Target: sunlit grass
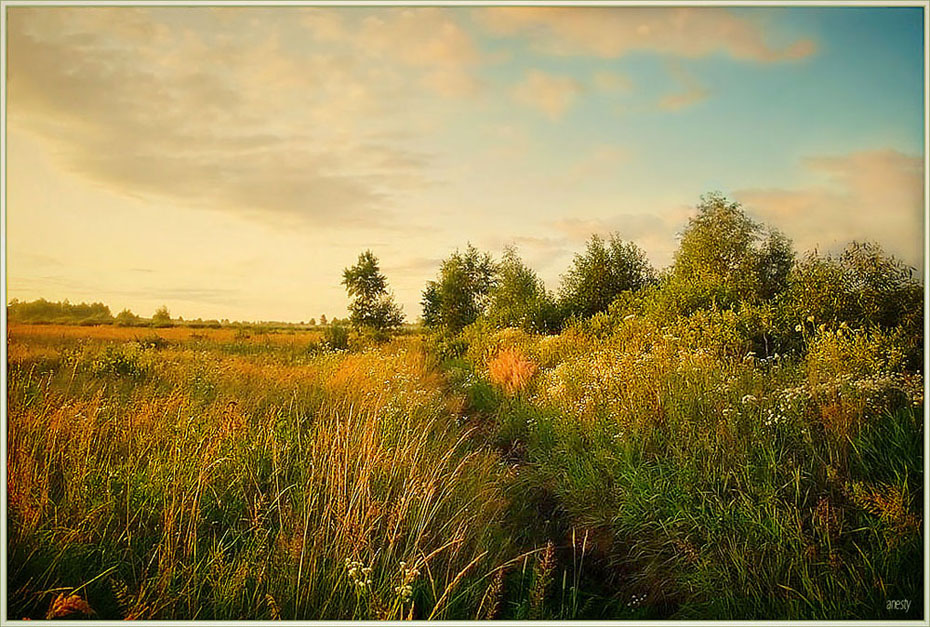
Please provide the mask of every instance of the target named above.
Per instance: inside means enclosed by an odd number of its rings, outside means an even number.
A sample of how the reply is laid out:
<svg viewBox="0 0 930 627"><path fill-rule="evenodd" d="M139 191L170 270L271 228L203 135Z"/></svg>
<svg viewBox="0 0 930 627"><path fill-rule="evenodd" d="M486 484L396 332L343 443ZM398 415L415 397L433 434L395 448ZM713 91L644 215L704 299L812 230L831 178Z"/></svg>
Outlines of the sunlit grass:
<svg viewBox="0 0 930 627"><path fill-rule="evenodd" d="M9 616L162 619L268 619L887 618L886 599L913 599L918 612L922 585L922 376L908 370L895 333L803 326L804 351L760 359L727 313L700 312L672 323L633 314L571 326L558 337L476 327L466 332L464 359L440 361L422 337L407 336L376 347L350 340L350 351L331 351L311 332L281 343L221 330L14 326L8 338L8 442Z"/></svg>

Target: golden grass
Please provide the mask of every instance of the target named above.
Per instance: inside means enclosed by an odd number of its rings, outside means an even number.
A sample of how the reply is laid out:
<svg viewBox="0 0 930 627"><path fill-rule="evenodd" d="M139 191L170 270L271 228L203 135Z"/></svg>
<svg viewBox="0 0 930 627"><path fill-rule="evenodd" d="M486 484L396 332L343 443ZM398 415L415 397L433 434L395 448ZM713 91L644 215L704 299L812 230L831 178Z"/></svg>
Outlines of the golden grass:
<svg viewBox="0 0 930 627"><path fill-rule="evenodd" d="M260 329L240 331L232 328L152 327L123 327L112 325L82 326L68 325L44 325L15 323L8 326L8 338L20 341L31 339L58 340L76 340L80 339L114 341L122 342L143 340L155 337L166 340L178 342L185 342L198 339L223 343L238 342L254 344L270 343L281 345L295 344L301 345L320 340L322 333L316 330L294 330L294 332L270 332Z"/></svg>
<svg viewBox="0 0 930 627"><path fill-rule="evenodd" d="M536 364L527 358L520 349L513 347L503 349L487 364L491 381L504 388L507 393L513 394L525 388L536 371Z"/></svg>
<svg viewBox="0 0 930 627"><path fill-rule="evenodd" d="M502 560L503 545L488 544L504 508L496 453L469 449L469 432L456 429L438 378L422 355L399 344L383 351L312 356L304 366L277 361L274 352L236 356L183 344L142 351L147 374L135 380L93 369L102 347L59 348L72 356L41 367L12 365L7 465L14 575L26 566L38 544L59 554L124 555L136 562L107 584L123 618L191 618L210 606L216 618L366 618L451 617L463 580L481 577ZM372 569L370 588L353 593L341 563L356 559ZM49 327L15 329L26 353L48 338ZM81 586L86 581L62 578L53 563L42 585L47 589ZM132 329L61 328L98 339ZM422 575L408 582L397 577L399 562L416 565ZM85 597L95 608L101 591L90 587ZM394 592L405 585L421 590L411 598ZM121 397L110 390L125 383Z"/></svg>

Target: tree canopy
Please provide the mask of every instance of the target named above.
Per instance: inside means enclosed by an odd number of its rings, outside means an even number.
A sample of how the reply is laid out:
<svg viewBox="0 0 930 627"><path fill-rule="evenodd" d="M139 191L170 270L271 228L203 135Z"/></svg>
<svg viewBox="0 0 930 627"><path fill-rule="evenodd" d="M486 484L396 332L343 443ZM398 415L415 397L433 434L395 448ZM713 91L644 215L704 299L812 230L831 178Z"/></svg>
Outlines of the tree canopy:
<svg viewBox="0 0 930 627"><path fill-rule="evenodd" d="M623 242L615 232L607 242L595 234L591 237L583 254L576 254L571 267L562 277L560 300L565 314L585 318L606 310L617 296L625 291L636 291L656 281L656 274L642 250L632 242Z"/></svg>
<svg viewBox="0 0 930 627"><path fill-rule="evenodd" d="M781 232L764 228L745 214L739 203L727 200L722 194L716 192L702 196L697 208L698 214L691 218L683 234L670 274L670 288L684 310L689 311L710 306L729 308L744 302L754 302L771 299L787 287L787 277L794 260L794 253L789 240Z"/></svg>
<svg viewBox="0 0 930 627"><path fill-rule="evenodd" d="M544 332L555 330L558 325L558 314L554 300L542 281L533 270L524 264L514 248L508 246L497 268L497 284L490 290L487 317L492 324L501 327L519 327L529 331Z"/></svg>
<svg viewBox="0 0 930 627"><path fill-rule="evenodd" d="M424 322L428 327L441 328L452 333L456 333L476 320L486 309L491 291L497 284L497 267L489 254L480 252L470 244L464 253L456 251L447 259L442 262L437 280L428 282L423 293L422 301Z"/></svg>

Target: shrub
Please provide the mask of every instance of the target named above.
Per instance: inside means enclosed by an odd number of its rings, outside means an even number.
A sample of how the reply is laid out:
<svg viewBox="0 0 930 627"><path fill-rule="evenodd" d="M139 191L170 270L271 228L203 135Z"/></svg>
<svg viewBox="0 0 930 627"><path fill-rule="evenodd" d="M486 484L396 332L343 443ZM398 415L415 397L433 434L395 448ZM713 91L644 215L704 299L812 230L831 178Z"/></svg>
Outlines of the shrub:
<svg viewBox="0 0 930 627"><path fill-rule="evenodd" d="M171 319L170 314L166 306L160 306L155 312L152 317L152 322L155 327L166 327L171 326Z"/></svg>
<svg viewBox="0 0 930 627"><path fill-rule="evenodd" d="M115 323L119 326L136 326L141 322L141 318L128 309L124 309L115 317Z"/></svg>
<svg viewBox="0 0 930 627"><path fill-rule="evenodd" d="M347 350L349 343L349 331L347 327L341 324L332 324L324 328L323 333L323 340L326 346L331 350Z"/></svg>
<svg viewBox="0 0 930 627"><path fill-rule="evenodd" d="M488 364L488 368L491 381L504 388L507 393L512 395L526 387L537 368L536 364L529 360L518 348L507 348L499 352Z"/></svg>

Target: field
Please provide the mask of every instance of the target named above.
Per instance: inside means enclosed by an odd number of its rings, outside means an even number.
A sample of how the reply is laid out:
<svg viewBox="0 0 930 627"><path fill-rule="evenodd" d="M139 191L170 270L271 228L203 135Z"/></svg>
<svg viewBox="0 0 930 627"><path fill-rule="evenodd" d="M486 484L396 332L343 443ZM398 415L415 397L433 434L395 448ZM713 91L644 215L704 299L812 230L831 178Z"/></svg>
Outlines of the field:
<svg viewBox="0 0 930 627"><path fill-rule="evenodd" d="M451 349L428 334L409 334L378 345L353 336L347 350L332 350L313 332L12 325L8 333L7 457L8 609L10 619L90 614L104 619L381 619L916 618L923 615L923 380L905 348L914 344L891 331L830 329L809 320L797 327L803 349L787 355L758 355L731 311L701 311L673 322L625 311L570 325L554 336L472 324ZM888 602L910 599L906 613Z"/></svg>

